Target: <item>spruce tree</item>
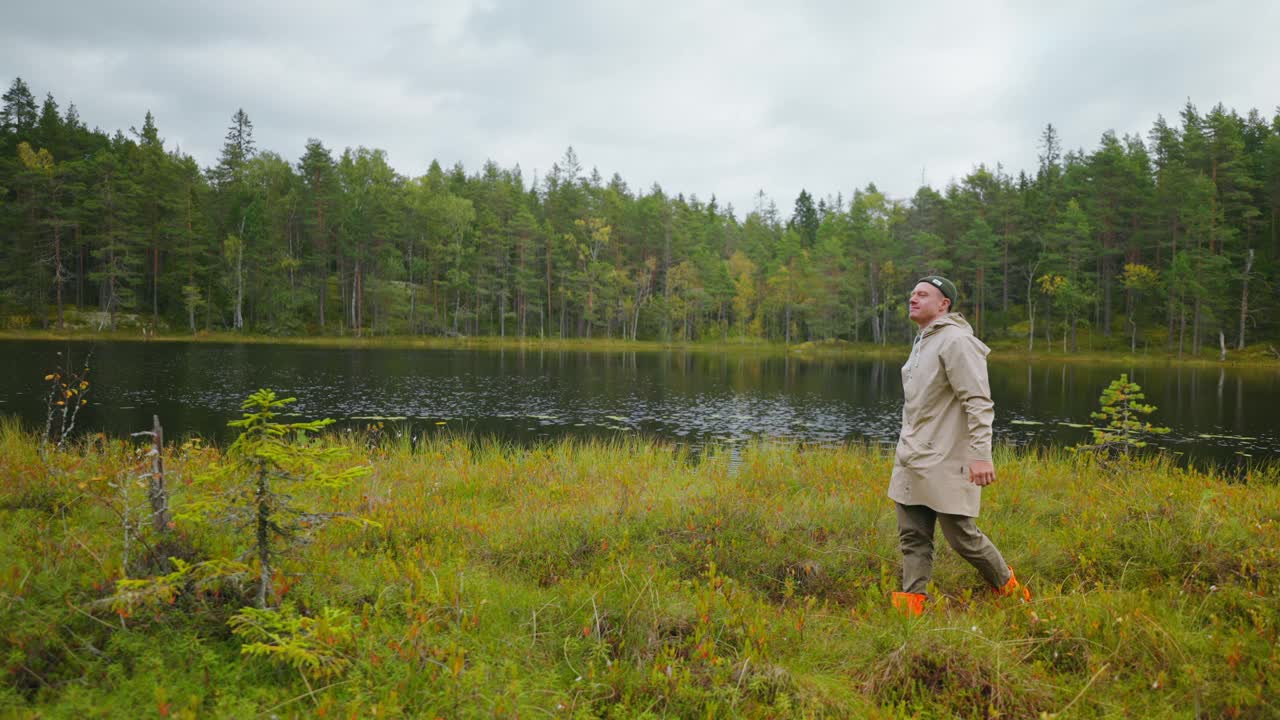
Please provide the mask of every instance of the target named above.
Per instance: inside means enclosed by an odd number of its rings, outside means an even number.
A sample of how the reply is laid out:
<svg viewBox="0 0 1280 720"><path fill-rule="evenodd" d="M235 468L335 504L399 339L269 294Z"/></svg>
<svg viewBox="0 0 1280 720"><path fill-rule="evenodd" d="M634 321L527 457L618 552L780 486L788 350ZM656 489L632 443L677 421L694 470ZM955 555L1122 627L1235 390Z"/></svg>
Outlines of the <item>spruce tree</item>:
<svg viewBox="0 0 1280 720"><path fill-rule="evenodd" d="M3 101L3 105L0 109L0 130L18 136L24 136L32 131L36 126L38 119L37 107L35 98L27 84L19 77L14 79L9 89L0 97Z"/></svg>

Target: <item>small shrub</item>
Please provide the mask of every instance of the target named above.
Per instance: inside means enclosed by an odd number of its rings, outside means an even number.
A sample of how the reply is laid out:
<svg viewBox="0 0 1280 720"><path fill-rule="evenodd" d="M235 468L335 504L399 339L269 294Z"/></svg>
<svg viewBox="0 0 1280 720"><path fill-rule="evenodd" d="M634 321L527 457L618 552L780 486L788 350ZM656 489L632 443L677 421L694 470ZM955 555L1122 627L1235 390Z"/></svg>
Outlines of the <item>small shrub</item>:
<svg viewBox="0 0 1280 720"><path fill-rule="evenodd" d="M1146 398L1140 385L1129 380L1127 374L1123 374L1111 383L1100 396L1100 412L1090 413L1093 419L1106 421L1106 427L1092 429L1093 443L1079 449L1098 451L1113 455L1118 454L1128 455L1133 450L1147 446L1145 438L1169 432L1169 428L1156 426L1144 418L1156 410L1156 406L1140 402Z"/></svg>
<svg viewBox="0 0 1280 720"><path fill-rule="evenodd" d="M78 371L74 370L68 357L65 365L45 375L43 380L49 383L49 392L46 403L47 410L42 451L52 444L55 450L62 450L74 430L79 412L87 403L86 396L90 389L89 376L91 353L86 355L82 368Z"/></svg>
<svg viewBox="0 0 1280 720"><path fill-rule="evenodd" d="M290 666L306 677L322 679L340 674L350 666L348 652L354 640L350 614L344 610L324 607L316 617L301 616L290 604L273 610L244 608L229 620L233 633L244 641L240 651L245 655L265 658Z"/></svg>
<svg viewBox="0 0 1280 720"><path fill-rule="evenodd" d="M200 505L199 510L237 517L248 522L254 528L253 553L260 565L256 603L259 608L266 608L272 588L272 558L278 551L273 545L273 537L288 541L301 531L343 514L310 512L293 504L289 492L304 485L336 487L368 473L370 469L364 465L333 471L328 466L350 456L343 446L307 444L301 441L307 434L317 432L332 423L331 419L290 423L276 423L277 412L296 398L279 398L270 389L259 389L242 402L243 418L227 423L242 430L227 452L233 463L218 467L213 474L214 485L228 488L212 501Z"/></svg>

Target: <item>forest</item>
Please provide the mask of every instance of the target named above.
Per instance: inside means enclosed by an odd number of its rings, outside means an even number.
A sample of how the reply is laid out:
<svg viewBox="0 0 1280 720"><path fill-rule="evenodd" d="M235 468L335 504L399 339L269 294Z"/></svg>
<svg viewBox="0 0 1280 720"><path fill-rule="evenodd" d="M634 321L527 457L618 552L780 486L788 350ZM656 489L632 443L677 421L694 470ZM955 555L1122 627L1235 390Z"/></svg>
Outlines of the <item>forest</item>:
<svg viewBox="0 0 1280 720"><path fill-rule="evenodd" d="M761 192L748 210L655 186L641 190L585 166L571 146L542 178L489 162L477 170L434 162L416 177L395 171L384 151L362 147L337 150L311 138L296 161L255 144L251 119L243 108L232 115L220 155L212 168L167 145L150 111L129 131L90 129L71 102L63 109L50 92L42 102L20 77L4 92L0 123L0 325L7 329L140 327L171 332L229 331L272 335L475 336L796 342L826 340L887 344L912 336L903 304L914 278L936 271L957 281L962 309L980 336L1034 349L1075 351L1085 333L1093 347L1196 355L1279 341L1277 263L1280 258L1280 117L1216 106L1204 113L1188 100L1175 123L1158 116L1145 136L1106 131L1092 150L1064 148L1052 123L1036 139L1038 167L1015 171L974 161L973 171L939 189L924 184L909 198L891 198L870 182L850 195L800 192L787 211Z"/></svg>

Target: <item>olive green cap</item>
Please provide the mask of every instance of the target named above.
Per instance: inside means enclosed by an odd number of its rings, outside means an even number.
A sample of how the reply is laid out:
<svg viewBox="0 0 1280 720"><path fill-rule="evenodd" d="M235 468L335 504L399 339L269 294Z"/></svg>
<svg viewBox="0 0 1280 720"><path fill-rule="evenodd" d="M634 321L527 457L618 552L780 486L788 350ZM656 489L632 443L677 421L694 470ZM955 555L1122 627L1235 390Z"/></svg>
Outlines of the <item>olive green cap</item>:
<svg viewBox="0 0 1280 720"><path fill-rule="evenodd" d="M918 280L917 284L921 282L928 283L935 286L941 291L943 295L951 301L951 310L955 310L958 299L958 291L956 285L951 281L944 277L937 275L929 275Z"/></svg>

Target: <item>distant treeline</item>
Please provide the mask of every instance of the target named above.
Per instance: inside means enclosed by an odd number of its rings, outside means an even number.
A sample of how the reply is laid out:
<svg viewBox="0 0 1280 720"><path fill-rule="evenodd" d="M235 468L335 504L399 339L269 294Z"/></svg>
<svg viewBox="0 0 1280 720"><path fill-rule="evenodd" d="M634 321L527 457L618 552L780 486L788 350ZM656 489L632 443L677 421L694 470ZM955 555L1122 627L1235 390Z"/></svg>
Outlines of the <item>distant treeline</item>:
<svg viewBox="0 0 1280 720"><path fill-rule="evenodd" d="M1279 338L1277 264L1280 254L1280 119L1215 107L1203 114L1189 102L1174 125L1158 117L1146 138L1105 132L1093 152L1064 150L1052 124L1039 136L1039 166L1016 174L983 165L940 191L924 185L908 200L888 198L872 184L848 197L800 193L787 214L761 193L746 214L696 196L630 188L622 178L585 171L571 147L544 177L528 181L520 171L486 163L477 173L432 163L422 176L407 177L390 168L384 151L350 147L338 155L313 138L296 163L255 146L250 118L243 110L234 113L218 163L207 169L165 144L150 112L129 133L89 129L71 104L63 111L50 93L41 104L20 78L4 93L0 131L0 311L9 326L55 327L94 310L100 324L130 321L176 329L240 329L279 334L450 334L563 337L897 341L911 335L902 304L914 278L933 271L948 274L961 286L963 308L981 334L1074 346L1081 327L1120 344L1186 351Z"/></svg>

